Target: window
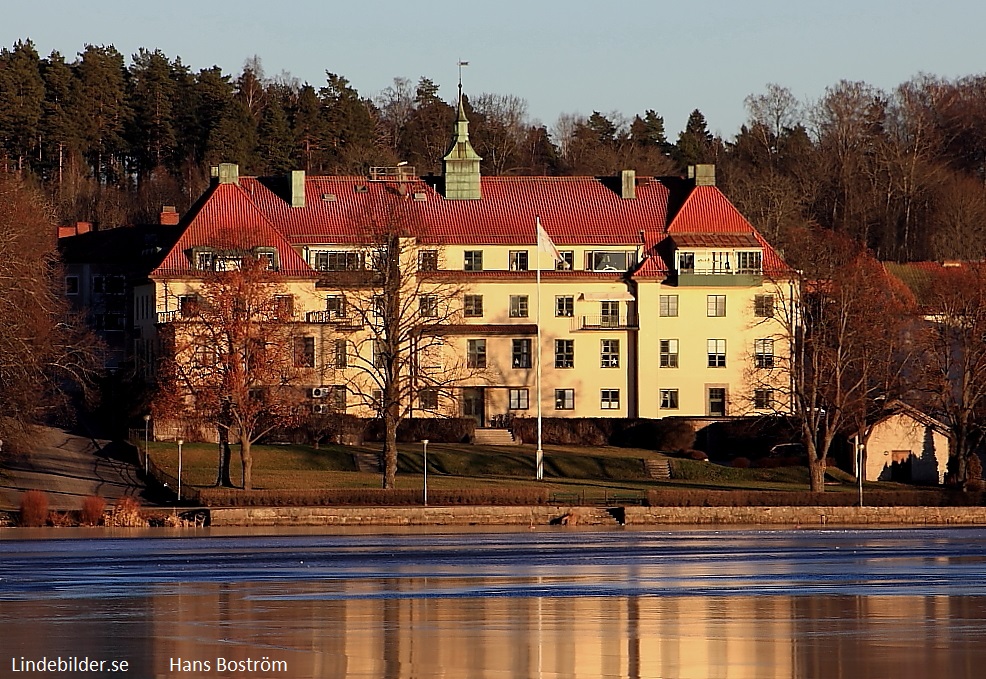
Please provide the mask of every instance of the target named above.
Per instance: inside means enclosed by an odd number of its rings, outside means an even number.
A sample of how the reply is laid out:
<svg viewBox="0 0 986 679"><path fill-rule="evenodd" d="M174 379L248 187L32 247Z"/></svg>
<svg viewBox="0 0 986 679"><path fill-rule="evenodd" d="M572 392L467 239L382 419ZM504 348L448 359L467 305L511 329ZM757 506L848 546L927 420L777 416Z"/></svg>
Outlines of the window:
<svg viewBox="0 0 986 679"><path fill-rule="evenodd" d="M356 270L360 268L361 257L359 252L351 251L320 251L314 253L314 269L321 271L337 271Z"/></svg>
<svg viewBox="0 0 986 679"><path fill-rule="evenodd" d="M532 368L532 339L512 339L512 368Z"/></svg>
<svg viewBox="0 0 986 679"><path fill-rule="evenodd" d="M707 317L724 317L726 314L726 299L725 295L707 295Z"/></svg>
<svg viewBox="0 0 986 679"><path fill-rule="evenodd" d="M345 411L347 407L347 388L342 385L335 385L331 387L330 403L334 411Z"/></svg>
<svg viewBox="0 0 986 679"><path fill-rule="evenodd" d="M600 304L600 325L603 327L619 327L619 301L602 301Z"/></svg>
<svg viewBox="0 0 986 679"><path fill-rule="evenodd" d="M386 308L385 298L381 295L374 295L372 298L372 312L374 318L383 318Z"/></svg>
<svg viewBox="0 0 986 679"><path fill-rule="evenodd" d="M555 368L574 368L574 340L570 339L555 339Z"/></svg>
<svg viewBox="0 0 986 679"><path fill-rule="evenodd" d="M385 343L379 339L375 339L373 342L373 364L375 368L381 369L385 368L388 356Z"/></svg>
<svg viewBox="0 0 986 679"><path fill-rule="evenodd" d="M754 316L762 318L772 318L774 315L774 296L770 294L765 294L763 295L756 295L754 299Z"/></svg>
<svg viewBox="0 0 986 679"><path fill-rule="evenodd" d="M196 338L194 350L194 363L200 367L212 367L216 365L218 360L216 349L208 337L203 336Z"/></svg>
<svg viewBox="0 0 986 679"><path fill-rule="evenodd" d="M603 389L601 392L601 403L600 405L601 409L620 409L620 393L618 389Z"/></svg>
<svg viewBox="0 0 986 679"><path fill-rule="evenodd" d="M198 312L198 305L199 301L197 295L191 294L193 295L183 295L178 298L178 306L179 316L182 318L190 318L195 316Z"/></svg>
<svg viewBox="0 0 986 679"><path fill-rule="evenodd" d="M294 341L294 365L298 368L315 368L315 337L296 337Z"/></svg>
<svg viewBox="0 0 986 679"><path fill-rule="evenodd" d="M678 295L661 295L660 300L659 315L662 317L678 317Z"/></svg>
<svg viewBox="0 0 986 679"><path fill-rule="evenodd" d="M468 294L464 296L464 316L469 317L483 317L483 296L476 294Z"/></svg>
<svg viewBox="0 0 986 679"><path fill-rule="evenodd" d="M276 319L281 320L287 320L293 317L294 313L294 295L276 295L274 298L274 314Z"/></svg>
<svg viewBox="0 0 986 679"><path fill-rule="evenodd" d="M561 260L556 262L556 270L574 270L574 251L558 251L561 256Z"/></svg>
<svg viewBox="0 0 986 679"><path fill-rule="evenodd" d="M729 253L727 252L715 251L711 253L712 265L712 273L717 274L726 273L730 273L730 268Z"/></svg>
<svg viewBox="0 0 986 679"><path fill-rule="evenodd" d="M572 317L574 314L574 296L555 296L555 316L560 317Z"/></svg>
<svg viewBox="0 0 986 679"><path fill-rule="evenodd" d="M688 274L694 273L695 267L695 252L678 252L678 272Z"/></svg>
<svg viewBox="0 0 986 679"><path fill-rule="evenodd" d="M597 271L620 272L629 270L636 262L636 253L633 251L592 251L587 253L587 264L586 268L592 271Z"/></svg>
<svg viewBox="0 0 986 679"><path fill-rule="evenodd" d="M124 330L126 317L121 313L100 313L95 315L95 329L102 331L120 331Z"/></svg>
<svg viewBox="0 0 986 679"><path fill-rule="evenodd" d="M510 271L528 271L528 253L527 249L522 251L509 251L508 258L508 267Z"/></svg>
<svg viewBox="0 0 986 679"><path fill-rule="evenodd" d="M601 368L619 368L620 343L618 339L603 339L601 342Z"/></svg>
<svg viewBox="0 0 986 679"><path fill-rule="evenodd" d="M215 256L213 252L197 252L195 255L195 267L200 270L215 270Z"/></svg>
<svg viewBox="0 0 986 679"><path fill-rule="evenodd" d="M423 250L418 253L418 269L421 271L438 271L438 250Z"/></svg>
<svg viewBox="0 0 986 679"><path fill-rule="evenodd" d="M431 388L420 389L418 396L419 407L424 410L438 410L439 393L437 389Z"/></svg>
<svg viewBox="0 0 986 679"><path fill-rule="evenodd" d="M278 270L278 254L276 250L270 249L260 249L255 251L255 254L261 269L276 271Z"/></svg>
<svg viewBox="0 0 986 679"><path fill-rule="evenodd" d="M346 308L345 297L341 295L330 295L326 297L326 310L330 318L344 318L346 314Z"/></svg>
<svg viewBox="0 0 986 679"><path fill-rule="evenodd" d="M529 390L525 388L521 389L509 389L509 410L525 410L529 409Z"/></svg>
<svg viewBox="0 0 986 679"><path fill-rule="evenodd" d="M768 410L773 408L773 390L767 389L758 389L754 391L754 408L760 410Z"/></svg>
<svg viewBox="0 0 986 679"><path fill-rule="evenodd" d="M679 398L678 400L679 393L677 389L662 389L660 392L660 409L679 409Z"/></svg>
<svg viewBox="0 0 986 679"><path fill-rule="evenodd" d="M708 390L708 415L721 417L726 415L726 389L721 387L710 387Z"/></svg>
<svg viewBox="0 0 986 679"><path fill-rule="evenodd" d="M483 250L464 251L464 271L483 271Z"/></svg>
<svg viewBox="0 0 986 679"><path fill-rule="evenodd" d="M65 276L65 290L67 295L79 295L79 276L72 276Z"/></svg>
<svg viewBox="0 0 986 679"><path fill-rule="evenodd" d="M467 342L467 368L484 368L487 366L486 351L486 339L469 339Z"/></svg>
<svg viewBox="0 0 986 679"><path fill-rule="evenodd" d="M726 357L725 353L726 339L708 339L708 367L726 367Z"/></svg>
<svg viewBox="0 0 986 679"><path fill-rule="evenodd" d="M343 339L337 339L333 341L334 367L339 368L345 368L348 364L348 359L347 340Z"/></svg>
<svg viewBox="0 0 986 679"><path fill-rule="evenodd" d="M509 301L510 306L509 311L509 316L512 318L527 318L529 313L529 297L526 295L511 295Z"/></svg>
<svg viewBox="0 0 986 679"><path fill-rule="evenodd" d="M112 295L123 295L126 291L126 278L121 275L96 275L92 277L92 289L93 293Z"/></svg>
<svg viewBox="0 0 986 679"><path fill-rule="evenodd" d="M774 340L771 338L755 339L755 364L757 368L766 369L770 369L774 367Z"/></svg>
<svg viewBox="0 0 986 679"><path fill-rule="evenodd" d="M378 412L382 410L383 406L383 391L380 389L372 389L370 397L370 407Z"/></svg>
<svg viewBox="0 0 986 679"><path fill-rule="evenodd" d="M758 251L737 252L737 273L744 274L761 274L762 270L762 253Z"/></svg>
<svg viewBox="0 0 986 679"><path fill-rule="evenodd" d="M421 295L419 298L419 313L421 317L434 318L438 317L438 297L435 295Z"/></svg>
<svg viewBox="0 0 986 679"><path fill-rule="evenodd" d="M575 396L574 389L555 389L555 410L570 410L574 409L574 404Z"/></svg>
<svg viewBox="0 0 986 679"><path fill-rule="evenodd" d="M663 339L659 341L660 355L660 368L675 368L679 367L678 354L678 339Z"/></svg>

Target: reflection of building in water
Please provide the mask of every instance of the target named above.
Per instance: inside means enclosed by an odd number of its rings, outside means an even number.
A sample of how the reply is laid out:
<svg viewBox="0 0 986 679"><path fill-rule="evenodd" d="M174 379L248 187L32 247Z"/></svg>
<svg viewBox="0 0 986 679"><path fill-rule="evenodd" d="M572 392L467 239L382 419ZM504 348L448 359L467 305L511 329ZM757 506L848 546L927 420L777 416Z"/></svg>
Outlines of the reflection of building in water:
<svg viewBox="0 0 986 679"><path fill-rule="evenodd" d="M258 658L263 654L290 662L290 677L378 677L394 679L417 677L567 677L576 678L665 676L749 678L790 677L793 671L793 628L790 597L555 597L469 596L470 591L510 588L513 582L452 579L413 584L397 579L376 582L379 591L366 591L366 581L333 592L291 591L291 586L279 587L275 596L260 594L256 584L197 586L191 592L158 599L155 627L157 646L154 667L166 671L170 658Z"/></svg>

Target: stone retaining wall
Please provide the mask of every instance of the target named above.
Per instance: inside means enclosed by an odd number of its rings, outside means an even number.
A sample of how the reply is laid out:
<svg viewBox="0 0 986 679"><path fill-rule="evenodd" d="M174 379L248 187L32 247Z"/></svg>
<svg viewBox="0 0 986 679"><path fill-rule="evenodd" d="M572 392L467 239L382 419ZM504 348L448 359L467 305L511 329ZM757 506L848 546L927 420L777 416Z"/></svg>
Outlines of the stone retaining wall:
<svg viewBox="0 0 986 679"><path fill-rule="evenodd" d="M604 508L591 507L543 506L528 507L457 506L453 507L339 507L217 508L210 510L212 526L400 526L545 525L563 523L570 525L618 525L617 517L628 525L764 525L785 526L856 525L986 525L986 507L636 507L620 507L611 512Z"/></svg>
<svg viewBox="0 0 986 679"><path fill-rule="evenodd" d="M833 524L840 525L875 525L884 524L895 525L986 525L986 507L727 507L626 507L626 525L671 524L731 524L812 526Z"/></svg>

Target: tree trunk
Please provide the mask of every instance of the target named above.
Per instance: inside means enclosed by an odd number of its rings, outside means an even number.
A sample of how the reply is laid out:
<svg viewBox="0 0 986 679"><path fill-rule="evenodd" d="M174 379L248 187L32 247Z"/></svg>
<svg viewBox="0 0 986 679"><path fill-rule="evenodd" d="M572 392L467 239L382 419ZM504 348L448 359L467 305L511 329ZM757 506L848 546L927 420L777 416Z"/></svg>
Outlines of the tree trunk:
<svg viewBox="0 0 986 679"><path fill-rule="evenodd" d="M230 476L231 456L231 450L229 444L229 440L228 429L224 427L219 427L219 465L217 481L217 486L228 487L234 487Z"/></svg>
<svg viewBox="0 0 986 679"><path fill-rule="evenodd" d="M397 456L397 428L400 420L397 416L396 407L391 407L386 410L384 414L385 441L384 444L384 480L383 487L386 489L396 489Z"/></svg>
<svg viewBox="0 0 986 679"><path fill-rule="evenodd" d="M248 490L252 489L252 455L251 448L252 444L249 437L241 434L240 441L240 453L242 469L243 490Z"/></svg>
<svg viewBox="0 0 986 679"><path fill-rule="evenodd" d="M825 459L815 459L814 456L809 456L810 488L811 492L823 492L825 489L824 480L826 469Z"/></svg>

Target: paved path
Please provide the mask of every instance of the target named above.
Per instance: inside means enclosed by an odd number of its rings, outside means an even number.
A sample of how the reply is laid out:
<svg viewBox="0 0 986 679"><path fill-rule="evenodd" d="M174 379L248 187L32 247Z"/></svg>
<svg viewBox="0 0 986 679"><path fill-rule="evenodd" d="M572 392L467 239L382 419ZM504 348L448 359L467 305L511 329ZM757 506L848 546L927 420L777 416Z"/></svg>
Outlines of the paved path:
<svg viewBox="0 0 986 679"><path fill-rule="evenodd" d="M22 492L31 489L43 490L47 495L51 509L68 510L81 508L83 497L96 494L110 501L126 495L139 496L145 487L130 459L132 453L124 446L73 434L57 428L40 428L35 448L27 457L10 461L4 468L0 468L0 508L11 509L19 507Z"/></svg>

